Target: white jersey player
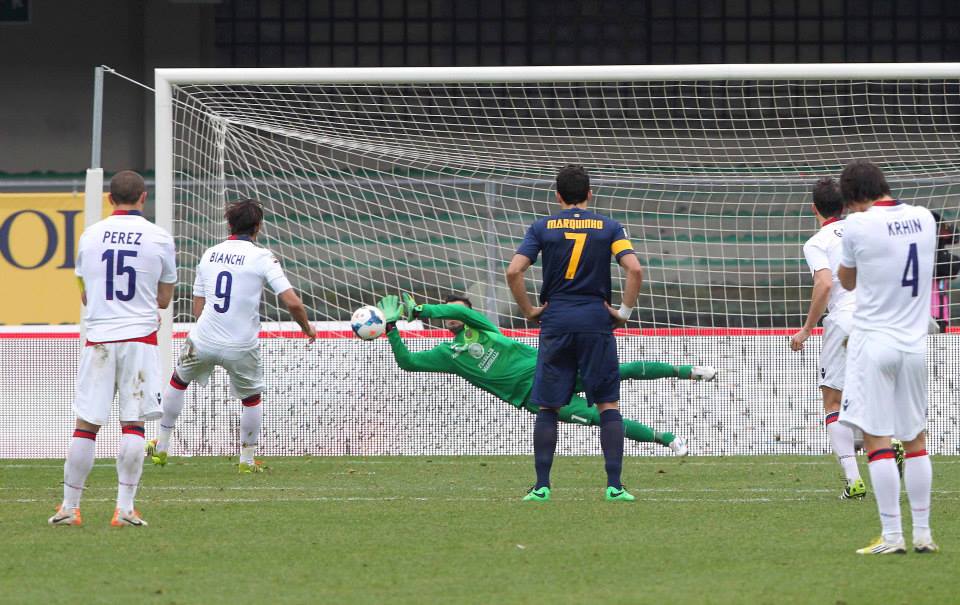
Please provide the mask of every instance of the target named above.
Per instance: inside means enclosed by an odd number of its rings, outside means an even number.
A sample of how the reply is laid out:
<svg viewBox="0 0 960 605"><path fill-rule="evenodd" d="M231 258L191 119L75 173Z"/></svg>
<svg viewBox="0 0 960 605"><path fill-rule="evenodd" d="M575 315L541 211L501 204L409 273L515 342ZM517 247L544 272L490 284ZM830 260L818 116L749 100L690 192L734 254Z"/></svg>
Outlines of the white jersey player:
<svg viewBox="0 0 960 605"><path fill-rule="evenodd" d="M860 159L846 166L841 177L841 190L851 214L846 220L839 273L844 288L857 290L857 301L848 348L847 369L840 421L863 431L870 472L882 523L882 537L857 552L861 554L905 553L900 512L900 479L890 438L902 439L906 453L903 477L912 512L914 549L918 552L936 552L929 525L932 470L926 450L927 379L926 352L937 231L933 216L927 209L898 202L890 197L890 189L879 167Z"/></svg>
<svg viewBox="0 0 960 605"><path fill-rule="evenodd" d="M814 290L804 326L791 338L791 348L795 351L802 351L805 342L826 310L828 314L823 320L824 327L819 365L819 385L822 393L826 427L831 445L843 471L846 483L840 498L863 498L866 494L866 487L860 475L856 460L854 431L849 426L838 423L845 372L846 346L852 323L852 315L856 302L854 293L843 288L837 273L840 262L842 237L845 221L841 220L843 201L838 184L830 177L818 181L813 190L813 210L820 226L820 230L804 244L803 253L814 279Z"/></svg>
<svg viewBox="0 0 960 605"><path fill-rule="evenodd" d="M73 408L77 417L76 426L65 462L63 504L49 521L50 525L78 525L82 524L79 504L85 482L94 462L95 439L100 427L108 421L113 398L117 393L122 434L117 458L118 486L117 505L111 524L115 526L146 526L134 508L134 500L143 467L144 421L161 417L157 335L160 309L168 307L177 277L174 243L169 233L142 217L146 194L142 176L130 170L116 173L110 183L110 200L115 209L114 214L86 228L79 241L75 271L84 290L86 341L81 353Z"/></svg>
<svg viewBox="0 0 960 605"><path fill-rule="evenodd" d="M240 472L259 472L263 468L254 458L262 423L261 395L264 389L263 369L259 351L260 303L263 289L268 286L287 308L312 343L316 333L307 318L306 310L273 254L254 243L263 219L263 209L254 199L231 203L226 213L231 233L230 238L204 252L197 267L193 308L199 319L184 343L177 366L163 394L163 415L158 438L150 442L147 450L155 464L165 465L171 435L183 407L185 391L192 381L205 385L215 366L222 366L229 375L232 393L242 402L240 426L241 437Z"/></svg>

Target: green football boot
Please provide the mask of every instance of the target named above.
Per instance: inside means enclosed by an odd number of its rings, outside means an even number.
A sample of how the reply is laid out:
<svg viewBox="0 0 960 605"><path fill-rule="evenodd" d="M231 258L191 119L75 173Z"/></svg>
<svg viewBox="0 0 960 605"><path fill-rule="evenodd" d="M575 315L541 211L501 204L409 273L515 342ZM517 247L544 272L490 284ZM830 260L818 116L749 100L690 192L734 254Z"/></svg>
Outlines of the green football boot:
<svg viewBox="0 0 960 605"><path fill-rule="evenodd" d="M253 463L240 462L238 465L238 470L239 474L252 474L265 472L267 468L261 460L254 460Z"/></svg>
<svg viewBox="0 0 960 605"><path fill-rule="evenodd" d="M904 469L905 451L902 441L895 439L891 439L891 449L893 449L895 456L895 460L900 477L903 478Z"/></svg>
<svg viewBox="0 0 960 605"><path fill-rule="evenodd" d="M861 479L857 479L847 483L839 499L863 499L866 494L866 487L864 481Z"/></svg>
<svg viewBox="0 0 960 605"><path fill-rule="evenodd" d="M163 452L157 450L157 439L153 439L146 442L145 449L146 454L154 465L161 466L165 466L167 462L167 451L161 451Z"/></svg>
<svg viewBox="0 0 960 605"><path fill-rule="evenodd" d="M541 502L545 502L550 500L551 489L548 487L542 487L538 489L531 487L523 498L523 501Z"/></svg>
<svg viewBox="0 0 960 605"><path fill-rule="evenodd" d="M631 502L637 499L624 488L618 489L612 486L608 486L605 493L605 499L608 501L622 501Z"/></svg>

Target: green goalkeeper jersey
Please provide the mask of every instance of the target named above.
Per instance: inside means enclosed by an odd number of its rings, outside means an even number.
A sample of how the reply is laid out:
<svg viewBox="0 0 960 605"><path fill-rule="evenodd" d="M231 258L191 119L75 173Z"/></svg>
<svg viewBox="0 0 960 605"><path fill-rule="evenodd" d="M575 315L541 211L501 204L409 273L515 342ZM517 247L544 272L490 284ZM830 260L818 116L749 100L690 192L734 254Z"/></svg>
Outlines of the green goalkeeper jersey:
<svg viewBox="0 0 960 605"><path fill-rule="evenodd" d="M535 348L516 341L503 335L498 328L483 315L463 305L453 304L421 305L419 317L425 319L449 319L461 321L466 325L453 341L443 343L429 350L421 352L410 352L396 329L390 331L387 336L397 363L403 370L417 372L436 372L456 374L477 387L517 407L522 407L531 390L536 366L537 352Z"/></svg>

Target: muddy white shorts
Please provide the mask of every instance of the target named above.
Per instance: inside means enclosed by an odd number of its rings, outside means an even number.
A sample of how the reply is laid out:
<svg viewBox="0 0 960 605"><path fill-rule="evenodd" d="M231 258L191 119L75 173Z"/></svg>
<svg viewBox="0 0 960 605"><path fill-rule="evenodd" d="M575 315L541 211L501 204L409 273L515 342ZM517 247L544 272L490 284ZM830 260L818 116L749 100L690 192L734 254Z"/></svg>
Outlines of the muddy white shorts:
<svg viewBox="0 0 960 605"><path fill-rule="evenodd" d="M833 319L828 315L823 321L824 326L819 364L819 371L820 377L819 386L826 387L842 391L844 387L846 364L848 333L844 328L844 324Z"/></svg>
<svg viewBox="0 0 960 605"><path fill-rule="evenodd" d="M265 387L259 347L240 351L206 348L193 342L188 336L182 347L176 369L177 376L186 383L197 382L202 385L206 385L211 374L217 366L223 367L229 375L232 395L241 399L262 393Z"/></svg>
<svg viewBox="0 0 960 605"><path fill-rule="evenodd" d="M928 399L928 382L925 353L903 351L889 345L885 339L874 337L861 331L854 331L849 340L846 378L839 421L861 429L864 433L875 436L889 436L904 440L913 440L926 426Z"/></svg>
<svg viewBox="0 0 960 605"><path fill-rule="evenodd" d="M159 362L157 346L140 342L117 342L84 346L81 354L76 383L73 409L78 418L90 423L103 426L109 419L111 406L115 395L118 395L119 411L119 422L147 421L161 418Z"/></svg>

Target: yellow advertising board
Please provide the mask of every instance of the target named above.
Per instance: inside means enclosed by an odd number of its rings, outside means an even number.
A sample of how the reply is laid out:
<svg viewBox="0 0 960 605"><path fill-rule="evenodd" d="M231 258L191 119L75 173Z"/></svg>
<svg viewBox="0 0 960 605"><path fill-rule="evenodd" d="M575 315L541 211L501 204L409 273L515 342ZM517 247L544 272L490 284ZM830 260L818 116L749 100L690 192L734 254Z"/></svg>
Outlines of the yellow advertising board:
<svg viewBox="0 0 960 605"><path fill-rule="evenodd" d="M0 325L79 323L80 307L79 289L74 273L77 244L84 227L84 194L80 193L30 193L0 194L0 281L3 293L0 297ZM102 217L110 213L108 196L104 194Z"/></svg>

